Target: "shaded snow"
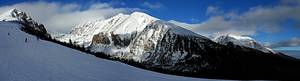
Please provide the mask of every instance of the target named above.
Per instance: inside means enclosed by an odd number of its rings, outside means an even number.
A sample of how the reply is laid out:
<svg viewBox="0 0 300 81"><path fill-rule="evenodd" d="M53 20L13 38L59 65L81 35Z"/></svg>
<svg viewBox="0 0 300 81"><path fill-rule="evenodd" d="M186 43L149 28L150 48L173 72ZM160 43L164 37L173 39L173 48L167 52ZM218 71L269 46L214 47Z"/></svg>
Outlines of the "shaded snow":
<svg viewBox="0 0 300 81"><path fill-rule="evenodd" d="M0 22L0 59L0 80L3 81L193 81L206 80L208 79L193 78L162 74L133 67L119 62L113 61L104 60L88 54L75 50L53 43L47 41L39 40L33 36L20 31L18 25L5 22ZM24 41L27 37L27 42Z"/></svg>

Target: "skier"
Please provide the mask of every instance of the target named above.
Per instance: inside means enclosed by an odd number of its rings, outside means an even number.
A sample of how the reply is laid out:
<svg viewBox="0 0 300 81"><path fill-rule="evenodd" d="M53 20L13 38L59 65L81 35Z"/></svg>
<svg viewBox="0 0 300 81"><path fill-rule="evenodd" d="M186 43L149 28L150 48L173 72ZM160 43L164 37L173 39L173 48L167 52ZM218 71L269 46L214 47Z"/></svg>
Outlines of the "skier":
<svg viewBox="0 0 300 81"><path fill-rule="evenodd" d="M27 38L25 38L25 42L27 42Z"/></svg>

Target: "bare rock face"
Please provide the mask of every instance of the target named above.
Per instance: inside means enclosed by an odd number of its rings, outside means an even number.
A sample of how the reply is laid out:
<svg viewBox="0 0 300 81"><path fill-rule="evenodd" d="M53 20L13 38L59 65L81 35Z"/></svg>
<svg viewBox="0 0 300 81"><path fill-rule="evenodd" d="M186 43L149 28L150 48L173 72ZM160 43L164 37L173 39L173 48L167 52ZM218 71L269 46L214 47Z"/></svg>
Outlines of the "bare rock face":
<svg viewBox="0 0 300 81"><path fill-rule="evenodd" d="M105 45L106 47L110 47L123 48L129 46L130 42L136 37L137 33L138 32L134 32L130 34L115 34L111 32L102 32L93 36L91 45L88 47L91 47L99 45Z"/></svg>
<svg viewBox="0 0 300 81"><path fill-rule="evenodd" d="M136 37L137 33L138 32L134 32L130 34L115 34L111 33L111 37L114 45L119 48L122 48L123 46L123 48L128 46L132 40Z"/></svg>
<svg viewBox="0 0 300 81"><path fill-rule="evenodd" d="M92 41L92 45L95 45L100 43L101 44L109 45L111 43L107 35L107 33L100 33L95 35L94 34Z"/></svg>
<svg viewBox="0 0 300 81"><path fill-rule="evenodd" d="M185 29L177 28L177 26L171 24L167 24L160 21L159 22L155 22L150 24L133 40L129 46L130 50L130 52L126 57L142 63L149 67L161 68L176 71L181 71L185 72L192 71L200 71L206 69L214 69L216 64L217 60L206 59L209 58L215 59L212 54L210 55L207 54L209 49L211 49L212 45L218 46L218 44L217 44L205 37L191 33L192 34L180 34L180 32L185 31Z"/></svg>

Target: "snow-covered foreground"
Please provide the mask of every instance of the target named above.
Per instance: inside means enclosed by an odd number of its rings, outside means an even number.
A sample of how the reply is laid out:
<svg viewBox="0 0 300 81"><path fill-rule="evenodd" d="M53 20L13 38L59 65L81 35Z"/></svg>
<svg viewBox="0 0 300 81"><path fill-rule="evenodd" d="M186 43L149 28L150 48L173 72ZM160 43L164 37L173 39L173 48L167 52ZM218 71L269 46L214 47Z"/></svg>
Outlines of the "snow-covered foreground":
<svg viewBox="0 0 300 81"><path fill-rule="evenodd" d="M18 25L6 22L0 22L0 65L0 80L3 81L190 81L209 80L207 79L193 78L170 75L149 71L137 68L115 61L111 61L98 58L92 55L86 54L82 52L72 49L50 42L42 40L38 40L35 36L30 35L20 30ZM27 43L25 41L27 37Z"/></svg>

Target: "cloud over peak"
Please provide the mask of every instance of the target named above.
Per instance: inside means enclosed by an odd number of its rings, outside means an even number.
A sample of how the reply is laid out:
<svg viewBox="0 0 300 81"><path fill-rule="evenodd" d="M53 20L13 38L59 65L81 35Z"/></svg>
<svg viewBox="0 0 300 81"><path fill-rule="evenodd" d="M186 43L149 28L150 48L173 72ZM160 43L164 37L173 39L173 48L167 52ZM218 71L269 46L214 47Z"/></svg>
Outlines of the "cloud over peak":
<svg viewBox="0 0 300 81"><path fill-rule="evenodd" d="M281 47L295 47L300 46L300 38L299 37L296 37L286 40L281 41L270 45L270 47L274 48Z"/></svg>
<svg viewBox="0 0 300 81"><path fill-rule="evenodd" d="M201 22L201 25L196 27L190 28L188 28L192 30L195 32L202 33L206 33L212 35L225 34L229 34L233 33L243 35L255 35L258 31L268 33L273 33L280 32L282 24L286 21L291 20L295 21L296 23L292 26L299 27L300 25L300 3L299 1L291 0L284 0L284 1L277 5L269 6L258 6L252 7L247 10L244 12L240 12L233 10L226 11L217 6L208 6L207 9L206 14L210 17L205 21ZM293 3L292 5L290 4Z"/></svg>
<svg viewBox="0 0 300 81"><path fill-rule="evenodd" d="M128 13L139 9L133 8L116 8L111 5L113 4L105 3L94 3L89 6L85 9L84 9L82 5L73 3L65 4L54 2L49 2L39 1L37 2L28 2L20 3L12 5L2 6L0 8L0 13L2 13L13 8L16 8L26 12L28 14L34 19L45 25L48 30L49 31L55 34L60 33L65 33L69 31L72 27L79 23L93 19L104 19L108 17L110 17L119 13Z"/></svg>

